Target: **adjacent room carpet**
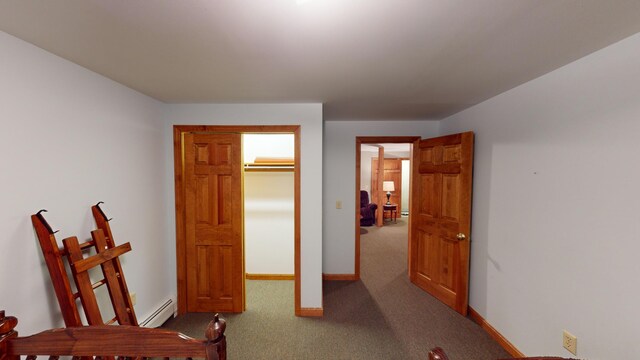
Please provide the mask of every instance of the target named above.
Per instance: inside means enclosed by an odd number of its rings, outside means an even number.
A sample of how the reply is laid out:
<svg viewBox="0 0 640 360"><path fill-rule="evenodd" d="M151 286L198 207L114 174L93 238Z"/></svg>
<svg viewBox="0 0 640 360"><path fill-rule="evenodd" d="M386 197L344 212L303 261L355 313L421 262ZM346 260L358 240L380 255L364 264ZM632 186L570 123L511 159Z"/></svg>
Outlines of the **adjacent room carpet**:
<svg viewBox="0 0 640 360"><path fill-rule="evenodd" d="M294 316L293 281L247 281L247 311L241 314L221 314L227 321L228 359L414 359L426 360L429 349L438 346L444 348L452 359L498 359L510 356L478 326L470 320L461 316L411 283L407 275L407 218L400 218L397 223L387 223L381 228L372 227L362 228L361 243L361 281L324 281L324 318L300 318ZM203 338L205 327L212 317L211 313L191 313L168 321L164 327L180 331L192 337Z"/></svg>

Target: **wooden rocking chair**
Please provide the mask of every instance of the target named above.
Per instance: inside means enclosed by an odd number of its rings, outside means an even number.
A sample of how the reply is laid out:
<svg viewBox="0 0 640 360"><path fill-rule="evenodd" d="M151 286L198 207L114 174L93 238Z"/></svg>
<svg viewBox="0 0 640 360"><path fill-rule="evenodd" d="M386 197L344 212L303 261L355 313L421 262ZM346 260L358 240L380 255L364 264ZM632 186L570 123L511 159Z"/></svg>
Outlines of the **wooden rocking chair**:
<svg viewBox="0 0 640 360"><path fill-rule="evenodd" d="M31 336L23 337L18 337L18 333L14 330L18 322L15 317L5 317L5 312L0 310L0 360L20 360L21 356L26 356L26 360L35 360L38 355L48 356L50 360L57 360L59 356L73 356L72 360L116 358L125 359L158 357L167 359L171 357L188 358L203 358L209 360L226 360L226 339L224 333L227 324L215 314L214 320L210 322L205 332L206 340L196 340L179 333L172 331L125 325L119 326L100 325L96 326L72 327L48 330Z"/></svg>

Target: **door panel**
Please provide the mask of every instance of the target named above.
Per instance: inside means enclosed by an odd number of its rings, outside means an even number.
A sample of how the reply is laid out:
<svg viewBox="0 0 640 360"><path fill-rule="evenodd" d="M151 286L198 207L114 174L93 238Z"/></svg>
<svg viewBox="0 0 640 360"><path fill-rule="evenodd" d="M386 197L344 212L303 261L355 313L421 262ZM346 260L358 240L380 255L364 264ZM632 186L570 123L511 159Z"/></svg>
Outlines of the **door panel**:
<svg viewBox="0 0 640 360"><path fill-rule="evenodd" d="M473 149L474 136L472 132L468 132L436 138L423 140L414 149L413 178L414 186L413 191L411 231L411 267L410 277L414 283L460 313L466 315L468 304L468 284L470 240Z"/></svg>
<svg viewBox="0 0 640 360"><path fill-rule="evenodd" d="M460 204L459 193L459 187L460 183L459 174L442 174L442 201L441 205L442 207L441 212L442 220L445 220L457 222L459 219Z"/></svg>
<svg viewBox="0 0 640 360"><path fill-rule="evenodd" d="M420 174L420 183L418 187L417 186L418 200L419 204L421 205L418 213L424 217L432 218L436 216L436 205L437 203L435 198L433 195L429 196L428 194L433 194L435 189L436 177L434 174Z"/></svg>
<svg viewBox="0 0 640 360"><path fill-rule="evenodd" d="M187 312L209 312L220 311L241 312L243 308L243 272L242 255L243 251L242 228L242 212L241 139L239 134L184 134L185 215L187 279Z"/></svg>

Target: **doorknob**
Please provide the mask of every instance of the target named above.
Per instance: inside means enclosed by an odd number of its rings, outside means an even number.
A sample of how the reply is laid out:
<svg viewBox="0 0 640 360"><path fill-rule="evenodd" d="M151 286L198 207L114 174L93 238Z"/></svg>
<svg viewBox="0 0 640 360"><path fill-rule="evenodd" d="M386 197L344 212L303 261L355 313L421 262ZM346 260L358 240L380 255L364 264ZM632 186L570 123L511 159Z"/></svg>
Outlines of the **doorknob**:
<svg viewBox="0 0 640 360"><path fill-rule="evenodd" d="M466 239L466 235L462 233L458 233L456 236L457 240L462 241Z"/></svg>

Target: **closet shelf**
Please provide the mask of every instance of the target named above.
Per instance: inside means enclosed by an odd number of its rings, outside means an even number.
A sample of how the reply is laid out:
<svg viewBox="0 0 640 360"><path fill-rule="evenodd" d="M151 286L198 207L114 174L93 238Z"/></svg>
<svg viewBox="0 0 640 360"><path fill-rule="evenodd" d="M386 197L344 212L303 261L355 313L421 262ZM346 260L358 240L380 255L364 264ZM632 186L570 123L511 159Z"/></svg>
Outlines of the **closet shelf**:
<svg viewBox="0 0 640 360"><path fill-rule="evenodd" d="M292 158L261 157L257 157L253 163L245 163L244 166L245 171L254 172L294 172L294 159Z"/></svg>
<svg viewBox="0 0 640 360"><path fill-rule="evenodd" d="M245 164L244 168L245 172L294 172L294 165L267 165L259 164L261 165L251 164Z"/></svg>

